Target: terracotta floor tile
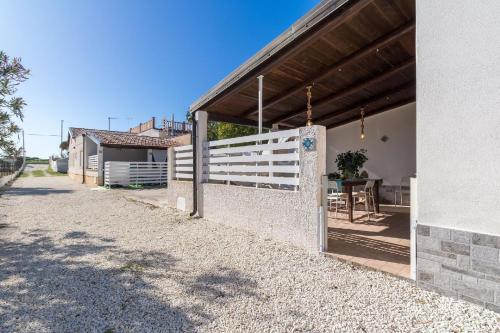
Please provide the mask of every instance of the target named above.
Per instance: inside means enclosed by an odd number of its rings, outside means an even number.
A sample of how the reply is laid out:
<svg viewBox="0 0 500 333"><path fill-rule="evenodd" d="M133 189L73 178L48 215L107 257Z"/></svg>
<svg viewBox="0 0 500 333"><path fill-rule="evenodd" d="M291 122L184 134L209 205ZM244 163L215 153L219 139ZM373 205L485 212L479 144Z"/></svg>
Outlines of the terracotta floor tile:
<svg viewBox="0 0 500 333"><path fill-rule="evenodd" d="M400 208L393 210L389 207L389 211L383 212L379 215L368 220L364 212L356 211L354 215L355 220L354 223L348 222L346 214L338 214L338 219L333 218L334 214L331 214L329 219L328 242L328 252L329 252L345 260L349 260L356 263L402 276L409 277L410 267L409 230L409 210L404 208Z"/></svg>

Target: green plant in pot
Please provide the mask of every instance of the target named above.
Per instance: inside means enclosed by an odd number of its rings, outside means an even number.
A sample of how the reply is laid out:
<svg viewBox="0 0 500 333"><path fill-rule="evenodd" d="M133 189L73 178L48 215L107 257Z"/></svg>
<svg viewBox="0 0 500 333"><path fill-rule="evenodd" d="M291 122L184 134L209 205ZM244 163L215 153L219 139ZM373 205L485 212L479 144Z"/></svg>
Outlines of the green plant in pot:
<svg viewBox="0 0 500 333"><path fill-rule="evenodd" d="M346 151L348 152L338 154L335 161L338 169L342 175L343 180L344 179L359 178L359 170L363 167L364 163L368 160L367 156L365 155L367 151L363 149L356 151Z"/></svg>

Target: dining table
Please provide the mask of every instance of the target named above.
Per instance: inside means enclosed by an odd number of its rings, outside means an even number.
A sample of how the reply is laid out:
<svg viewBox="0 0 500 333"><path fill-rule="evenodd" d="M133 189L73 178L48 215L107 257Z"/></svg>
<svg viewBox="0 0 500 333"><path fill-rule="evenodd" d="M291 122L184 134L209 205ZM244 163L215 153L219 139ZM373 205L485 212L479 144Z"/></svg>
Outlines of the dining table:
<svg viewBox="0 0 500 333"><path fill-rule="evenodd" d="M381 182L382 184L382 179L358 178L354 178L352 179L341 179L335 180L337 183L339 188L342 192L347 194L347 206L349 221L353 222L354 219L353 214L354 207L353 192L353 188L356 186L365 185L367 181L372 180L374 181L374 189L373 193L374 199L374 210L377 215L380 211L379 202L379 189Z"/></svg>

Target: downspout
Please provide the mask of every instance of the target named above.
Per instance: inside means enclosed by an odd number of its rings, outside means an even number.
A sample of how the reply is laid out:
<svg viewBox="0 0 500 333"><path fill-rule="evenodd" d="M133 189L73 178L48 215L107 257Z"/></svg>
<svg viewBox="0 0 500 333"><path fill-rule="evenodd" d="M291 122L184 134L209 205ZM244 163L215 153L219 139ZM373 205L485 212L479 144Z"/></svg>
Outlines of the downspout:
<svg viewBox="0 0 500 333"><path fill-rule="evenodd" d="M196 111L192 112L192 133L191 138L193 157L193 211L189 214L192 218L197 212L197 156L197 147L196 142L197 132L197 128Z"/></svg>
<svg viewBox="0 0 500 333"><path fill-rule="evenodd" d="M82 134L83 148L82 166L82 184L85 184L85 159L86 161L85 153L86 135L87 134Z"/></svg>

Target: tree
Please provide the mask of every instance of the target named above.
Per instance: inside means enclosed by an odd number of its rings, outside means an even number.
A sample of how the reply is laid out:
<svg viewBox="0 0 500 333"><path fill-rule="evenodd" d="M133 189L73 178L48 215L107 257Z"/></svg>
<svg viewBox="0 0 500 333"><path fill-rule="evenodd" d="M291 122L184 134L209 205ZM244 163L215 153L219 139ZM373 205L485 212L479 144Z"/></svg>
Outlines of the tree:
<svg viewBox="0 0 500 333"><path fill-rule="evenodd" d="M23 109L26 105L25 101L20 97L13 96L17 91L17 86L29 78L30 70L25 68L21 63L21 58L10 58L2 51L0 51L0 151L3 151L4 155L11 156L18 156L20 152L13 139L13 135L19 133L21 129L16 123L17 118L22 122L24 117L23 113Z"/></svg>
<svg viewBox="0 0 500 333"><path fill-rule="evenodd" d="M231 138L250 135L257 134L259 130L255 127L222 122L217 122L209 121L207 125L207 138L209 141L226 139ZM188 122L192 123L192 114L188 111L186 115L186 118Z"/></svg>

